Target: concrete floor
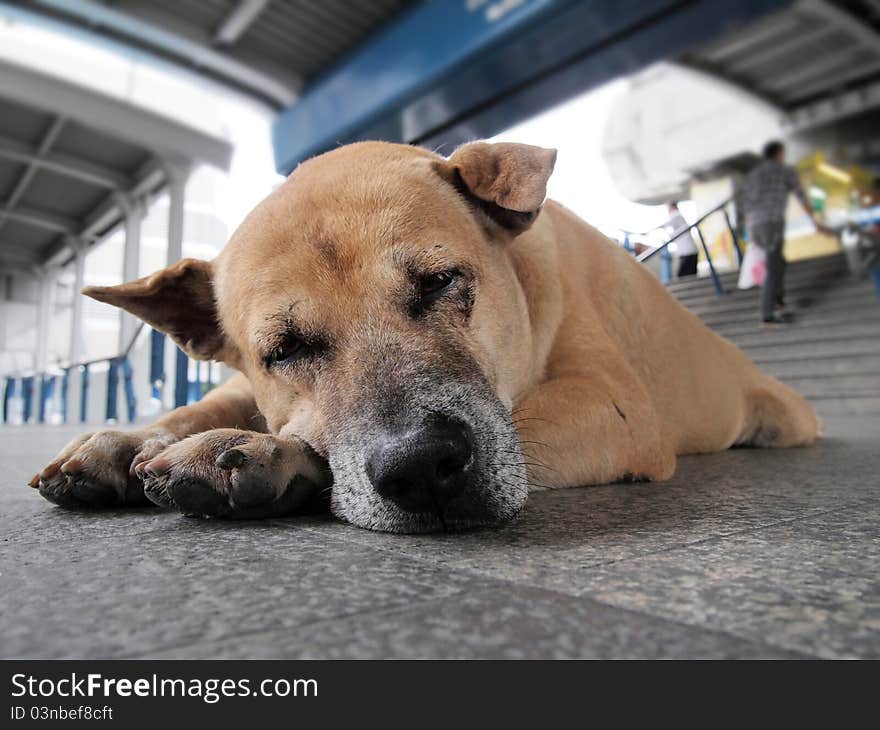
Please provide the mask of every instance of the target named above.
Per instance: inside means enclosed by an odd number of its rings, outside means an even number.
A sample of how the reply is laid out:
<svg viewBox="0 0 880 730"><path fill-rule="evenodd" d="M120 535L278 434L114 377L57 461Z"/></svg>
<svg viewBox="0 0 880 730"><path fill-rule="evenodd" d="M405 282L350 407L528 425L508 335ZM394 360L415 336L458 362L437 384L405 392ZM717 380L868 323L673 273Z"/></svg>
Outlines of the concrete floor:
<svg viewBox="0 0 880 730"><path fill-rule="evenodd" d="M0 657L488 657L563 658L586 657L880 657L880 416L827 418L825 440L813 449L784 451L736 450L716 455L681 459L677 477L666 485L617 485L534 494L523 518L506 528L448 535L398 536L373 533L315 517L248 523L193 520L159 510L71 512L50 505L24 485L28 477L74 432L71 428L3 427L3 471L0 477Z"/></svg>

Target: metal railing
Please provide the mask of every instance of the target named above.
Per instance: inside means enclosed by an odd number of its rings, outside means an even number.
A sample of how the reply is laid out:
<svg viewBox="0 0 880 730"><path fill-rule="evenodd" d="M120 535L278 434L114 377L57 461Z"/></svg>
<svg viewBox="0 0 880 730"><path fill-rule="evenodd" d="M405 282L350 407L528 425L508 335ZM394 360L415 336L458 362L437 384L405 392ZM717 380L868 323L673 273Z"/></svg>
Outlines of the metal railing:
<svg viewBox="0 0 880 730"><path fill-rule="evenodd" d="M713 262L711 254L700 226L706 219L715 214L722 213L737 255L738 265L742 265L743 255L743 248L731 220L728 207L733 201L732 197L719 204L702 215L694 222L674 231L665 242L637 255L636 260L640 262L644 262L659 254L663 260L661 267L661 278L666 285L671 279L671 264L672 258L668 247L683 235L689 235L692 230L696 231L699 242L708 265L713 284L717 295L722 296L725 292ZM663 229L662 225L643 232L637 232L620 229L624 235L623 245L627 250L634 251L632 237L644 237L655 231Z"/></svg>
<svg viewBox="0 0 880 730"><path fill-rule="evenodd" d="M2 423L7 424L12 422L12 401L17 397L21 398L21 419L23 423L33 422L46 423L48 407L60 384L60 401L61 423L70 422L68 408L71 373L80 372L80 392L78 421L85 424L89 418L89 395L93 366L107 362L107 381L104 416L104 422L119 422L119 386L122 381L125 403L125 416L129 422L135 421L138 415L137 400L134 384L134 373L130 355L145 326L141 321L124 350L115 355L69 363L59 363L50 371L10 374L4 377L2 409ZM188 378L189 358L177 348L176 357L177 378L174 384L174 404L178 406L199 400L212 385L210 366L205 369L208 381L202 382L202 368L197 366L195 382ZM161 399L161 388L165 381L164 366L164 335L152 330L150 373L150 382L153 397Z"/></svg>

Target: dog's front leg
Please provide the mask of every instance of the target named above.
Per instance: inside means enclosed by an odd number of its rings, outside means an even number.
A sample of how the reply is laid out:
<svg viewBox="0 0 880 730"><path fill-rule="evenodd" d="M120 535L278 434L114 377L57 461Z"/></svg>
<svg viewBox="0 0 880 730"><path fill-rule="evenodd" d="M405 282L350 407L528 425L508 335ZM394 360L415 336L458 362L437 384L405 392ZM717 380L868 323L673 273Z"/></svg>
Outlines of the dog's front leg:
<svg viewBox="0 0 880 730"><path fill-rule="evenodd" d="M619 369L599 370L589 374L558 377L536 386L519 401L513 411L513 418L519 434L531 485L562 487L607 483L627 477L662 481L671 478L675 468L675 452L665 437L648 395L624 362Z"/></svg>
<svg viewBox="0 0 880 730"><path fill-rule="evenodd" d="M200 402L175 409L151 425L134 431L106 430L82 435L71 442L29 483L48 500L67 507L93 507L132 506L150 504L144 493L143 482L136 470L139 465L159 455L163 450L189 436L215 428L228 427L246 428L256 431L265 430L265 424L257 409L251 387L244 375L236 375L226 383L213 390Z"/></svg>

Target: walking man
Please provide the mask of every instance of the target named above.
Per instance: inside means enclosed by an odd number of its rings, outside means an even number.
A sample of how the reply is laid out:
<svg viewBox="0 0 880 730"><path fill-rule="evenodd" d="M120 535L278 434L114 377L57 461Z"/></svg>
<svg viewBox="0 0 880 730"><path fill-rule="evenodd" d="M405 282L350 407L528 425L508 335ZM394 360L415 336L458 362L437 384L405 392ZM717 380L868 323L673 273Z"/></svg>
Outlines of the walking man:
<svg viewBox="0 0 880 730"><path fill-rule="evenodd" d="M786 321L776 313L775 308L784 306L784 278L786 262L783 253L785 234L785 211L789 193L794 193L817 228L824 231L826 227L816 220L811 205L804 192L794 169L785 164L785 147L780 141L770 141L763 149L764 160L749 173L744 182L742 201L751 242L763 249L766 255L767 271L761 298L761 314L763 322L769 324L781 324Z"/></svg>

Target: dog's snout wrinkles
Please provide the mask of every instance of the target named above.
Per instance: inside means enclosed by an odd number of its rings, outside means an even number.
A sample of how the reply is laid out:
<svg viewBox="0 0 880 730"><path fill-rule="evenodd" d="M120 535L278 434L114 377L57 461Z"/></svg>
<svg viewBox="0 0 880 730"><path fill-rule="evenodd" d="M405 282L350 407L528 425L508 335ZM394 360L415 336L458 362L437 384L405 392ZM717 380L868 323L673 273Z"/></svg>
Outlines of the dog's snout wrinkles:
<svg viewBox="0 0 880 730"><path fill-rule="evenodd" d="M395 502L400 508L410 512L434 511L441 508L463 491L473 460L473 433L467 425L459 421L436 417L415 429L388 435L367 458L366 467L367 474L375 490L382 496Z"/></svg>

